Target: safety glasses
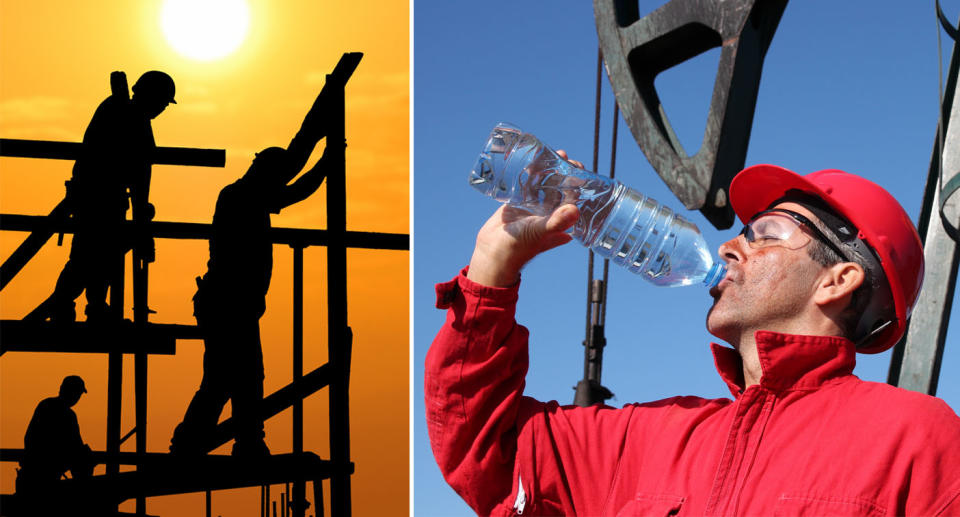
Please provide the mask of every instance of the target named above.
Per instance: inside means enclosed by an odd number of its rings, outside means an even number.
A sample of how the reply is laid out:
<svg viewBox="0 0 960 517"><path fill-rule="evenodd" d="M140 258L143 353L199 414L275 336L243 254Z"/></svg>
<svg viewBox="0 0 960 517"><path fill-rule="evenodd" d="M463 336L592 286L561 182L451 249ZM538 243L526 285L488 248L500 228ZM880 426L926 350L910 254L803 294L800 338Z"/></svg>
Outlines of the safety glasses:
<svg viewBox="0 0 960 517"><path fill-rule="evenodd" d="M779 246L791 249L797 249L801 248L810 242L811 238L816 238L825 244L842 258L847 259L847 255L806 217L793 211L779 208L762 211L757 214L748 222L740 233L751 248L756 249L772 246ZM810 232L802 231L805 226Z"/></svg>

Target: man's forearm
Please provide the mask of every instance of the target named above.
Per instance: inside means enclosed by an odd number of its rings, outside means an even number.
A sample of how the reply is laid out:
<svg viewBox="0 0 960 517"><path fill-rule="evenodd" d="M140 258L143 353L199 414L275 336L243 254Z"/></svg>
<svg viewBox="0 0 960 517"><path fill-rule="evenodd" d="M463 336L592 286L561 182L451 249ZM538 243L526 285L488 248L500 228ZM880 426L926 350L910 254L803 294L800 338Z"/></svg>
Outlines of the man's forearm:
<svg viewBox="0 0 960 517"><path fill-rule="evenodd" d="M150 213L149 196L150 184L152 173L152 167L148 165L141 168L135 175L135 179L130 185L130 195L133 214L134 221L145 221L153 218Z"/></svg>
<svg viewBox="0 0 960 517"><path fill-rule="evenodd" d="M509 256L497 249L478 242L470 261L470 266L467 274L467 278L479 284L492 287L508 287L514 284L519 280L521 264L512 263Z"/></svg>
<svg viewBox="0 0 960 517"><path fill-rule="evenodd" d="M298 172L304 168L309 158L321 137L318 132L302 126L287 147L291 170Z"/></svg>

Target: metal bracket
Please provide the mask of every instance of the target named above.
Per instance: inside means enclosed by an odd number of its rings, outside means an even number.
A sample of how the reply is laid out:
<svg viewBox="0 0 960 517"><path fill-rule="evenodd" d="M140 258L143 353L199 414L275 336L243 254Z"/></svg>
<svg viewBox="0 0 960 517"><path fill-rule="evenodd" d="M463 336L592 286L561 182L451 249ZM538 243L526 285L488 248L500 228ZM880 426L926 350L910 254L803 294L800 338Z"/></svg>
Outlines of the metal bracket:
<svg viewBox="0 0 960 517"><path fill-rule="evenodd" d="M730 228L735 217L727 201L727 189L733 176L743 168L750 134L763 61L788 0L673 0L640 19L638 0L594 0L595 21L608 75L624 118L650 163L687 209L698 209L718 229ZM692 157L684 151L664 111L654 86L654 80L659 73L713 48L722 48L702 145Z"/></svg>

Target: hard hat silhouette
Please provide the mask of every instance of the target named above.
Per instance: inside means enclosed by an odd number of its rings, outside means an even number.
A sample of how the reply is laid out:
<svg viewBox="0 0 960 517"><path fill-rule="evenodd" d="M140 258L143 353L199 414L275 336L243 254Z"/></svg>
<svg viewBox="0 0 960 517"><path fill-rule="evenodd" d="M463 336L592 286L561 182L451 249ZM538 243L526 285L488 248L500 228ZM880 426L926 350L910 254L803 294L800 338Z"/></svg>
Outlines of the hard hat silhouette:
<svg viewBox="0 0 960 517"><path fill-rule="evenodd" d="M254 163L258 163L258 167L268 167L272 169L279 169L288 167L290 162L290 157L289 153L286 149L279 147L268 147L255 154Z"/></svg>
<svg viewBox="0 0 960 517"><path fill-rule="evenodd" d="M175 84L172 78L167 74L161 71L148 71L141 76L134 85L132 89L135 94L139 93L143 95L153 96L165 100L176 105L175 97Z"/></svg>
<svg viewBox="0 0 960 517"><path fill-rule="evenodd" d="M81 377L76 375L71 375L64 378L60 387L60 393L86 393L85 383Z"/></svg>
<svg viewBox="0 0 960 517"><path fill-rule="evenodd" d="M286 149L279 147L268 147L255 154L256 158L264 159L270 161L279 160L283 160L288 159L288 154Z"/></svg>
<svg viewBox="0 0 960 517"><path fill-rule="evenodd" d="M770 165L756 165L745 169L735 176L730 185L730 200L732 208L744 223L792 190L798 190L818 197L837 213L855 226L858 231L857 238L868 245L866 260L875 264L876 274L884 276L889 289L874 289L873 298L867 307L856 331L855 340L873 332L877 333L858 347L857 351L864 353L879 353L893 346L905 333L906 323L921 289L924 273L923 246L914 225L900 204L883 188L864 178L838 170L822 170L802 176L781 167Z"/></svg>

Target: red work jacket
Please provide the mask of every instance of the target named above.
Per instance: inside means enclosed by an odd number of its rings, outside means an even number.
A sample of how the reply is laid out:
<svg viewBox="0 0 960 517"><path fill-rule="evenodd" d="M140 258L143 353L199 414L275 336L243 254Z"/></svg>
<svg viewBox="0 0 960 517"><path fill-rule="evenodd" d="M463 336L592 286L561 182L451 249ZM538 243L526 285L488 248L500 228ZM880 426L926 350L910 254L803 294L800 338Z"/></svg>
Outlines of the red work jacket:
<svg viewBox="0 0 960 517"><path fill-rule="evenodd" d="M448 483L481 515L570 515L599 516L672 515L960 515L960 419L942 400L879 383L861 381L851 373L855 363L854 345L846 339L758 332L756 336L763 373L760 383L744 390L740 356L730 348L712 345L717 367L735 399L678 397L616 409L599 405L587 408L540 402L522 395L527 364L527 330L513 321L518 288L490 288L471 282L462 273L457 279L437 286L439 308L448 308L447 320L427 354L425 378L426 414L433 453Z"/></svg>

